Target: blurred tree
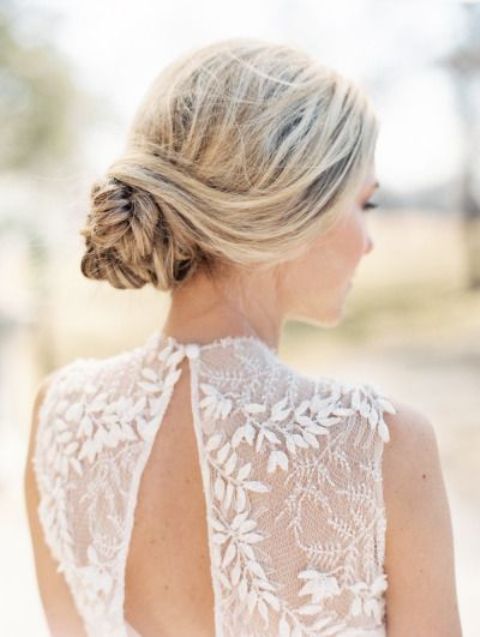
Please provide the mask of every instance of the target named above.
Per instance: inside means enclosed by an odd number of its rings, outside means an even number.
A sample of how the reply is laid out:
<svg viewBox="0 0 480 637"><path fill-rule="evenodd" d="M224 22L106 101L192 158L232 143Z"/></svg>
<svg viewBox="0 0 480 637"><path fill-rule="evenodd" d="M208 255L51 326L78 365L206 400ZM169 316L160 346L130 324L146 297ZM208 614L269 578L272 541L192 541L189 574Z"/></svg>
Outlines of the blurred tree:
<svg viewBox="0 0 480 637"><path fill-rule="evenodd" d="M460 184L460 204L463 215L466 244L468 275L468 288L473 289L480 289L480 204L479 185L480 175L479 171L480 157L480 128L479 124L480 106L478 99L480 76L480 4L462 4L464 23L464 36L459 45L449 54L438 61L447 68L455 90L455 94L464 130L465 149Z"/></svg>
<svg viewBox="0 0 480 637"><path fill-rule="evenodd" d="M44 369L52 368L51 338L48 333L51 325L47 269L51 248L42 195L50 190L56 190L48 176L57 168L75 165L77 161L82 119L89 114L90 96L77 88L72 79L73 75L64 56L53 45L52 28L55 24L55 15L31 5L27 7L11 0L0 0L0 137L1 141L0 168L3 174L3 204L0 213L0 240L8 244L11 237L20 237L26 247L26 269L20 268L24 277L22 284L29 292L29 303L19 311L13 310L17 305L10 289L7 293L0 282L0 357L3 344L13 332L35 325L37 333L42 334L38 339L39 358ZM28 194L27 203L18 204L14 193L27 190ZM23 258L23 251L19 250L19 259ZM43 173L45 179L36 178ZM5 271L9 265L4 263Z"/></svg>
<svg viewBox="0 0 480 637"><path fill-rule="evenodd" d="M29 6L28 11L18 9L11 1L3 0L0 6L0 136L2 140L2 151L0 155L0 169L10 171L29 170L36 166L56 162L70 153L75 136L75 125L71 116L75 102L79 95L72 82L69 69L64 59L46 38L44 29L39 37L30 29L27 37L20 37L22 24L28 19L32 25L32 15L37 11ZM36 21L38 30L46 26L46 19Z"/></svg>

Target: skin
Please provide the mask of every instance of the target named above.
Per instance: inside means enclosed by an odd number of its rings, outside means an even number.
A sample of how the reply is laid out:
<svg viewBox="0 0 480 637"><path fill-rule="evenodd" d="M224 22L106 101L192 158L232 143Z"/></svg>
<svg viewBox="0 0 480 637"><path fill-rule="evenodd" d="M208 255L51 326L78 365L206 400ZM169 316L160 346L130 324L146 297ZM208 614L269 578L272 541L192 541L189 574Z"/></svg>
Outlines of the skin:
<svg viewBox="0 0 480 637"><path fill-rule="evenodd" d="M205 507L190 405L190 376L186 359L180 365L182 371L142 478L126 570L125 617L145 637L210 637L214 634L213 593L210 580ZM456 594L452 525L434 427L424 415L405 404L392 399L398 413L385 415L391 438L383 454L383 481L387 520L385 568L389 584L386 595L388 637L462 637ZM201 272L174 294L163 333L183 342L203 343L227 335L255 334L277 350L284 320L291 318L333 327L340 321L351 280L362 258L374 248L367 226L367 216L362 207L372 196L377 182L373 165L365 181L352 200L342 221L316 239L300 257L269 270L234 271L214 282ZM45 545L36 514L38 498L31 462L39 409L52 374L39 385L33 409L30 439L25 468L25 498L39 589L52 637L86 637L64 580Z"/></svg>
<svg viewBox="0 0 480 637"><path fill-rule="evenodd" d="M221 280L211 279L206 273L200 272L172 294L172 301L163 332L171 335L183 342L192 341L203 343L223 335L255 334L277 351L283 324L289 318L322 325L334 326L340 320L351 279L361 259L373 249L373 242L368 232L365 211L362 207L375 191L377 181L373 165L367 177L341 220L313 241L301 256L266 270L247 268L243 271L235 270L228 272Z"/></svg>

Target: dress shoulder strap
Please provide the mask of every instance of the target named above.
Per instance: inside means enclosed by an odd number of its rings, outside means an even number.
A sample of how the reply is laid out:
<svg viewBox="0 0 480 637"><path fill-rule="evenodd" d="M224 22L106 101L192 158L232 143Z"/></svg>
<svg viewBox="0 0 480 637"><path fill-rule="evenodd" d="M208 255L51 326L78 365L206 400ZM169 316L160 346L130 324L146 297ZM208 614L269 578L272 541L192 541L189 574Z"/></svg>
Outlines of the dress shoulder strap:
<svg viewBox="0 0 480 637"><path fill-rule="evenodd" d="M390 437L383 413L396 411L379 387L371 383L351 383L329 378L310 378L291 369L255 340L224 340L203 351L201 359L194 367L194 409L208 513L208 526L215 598L216 633L224 637L272 635L299 636L318 634L384 635L386 575L383 571L386 523L383 498L381 463L383 447Z"/></svg>
<svg viewBox="0 0 480 637"><path fill-rule="evenodd" d="M33 458L33 463L40 497L38 514L47 544L58 565L57 570L63 573L89 637L126 637L123 609L124 595L124 572L134 516L139 482L176 381L182 371L176 367L184 355L170 347L157 350L148 344L106 359L77 359L61 368L54 374L41 406Z"/></svg>

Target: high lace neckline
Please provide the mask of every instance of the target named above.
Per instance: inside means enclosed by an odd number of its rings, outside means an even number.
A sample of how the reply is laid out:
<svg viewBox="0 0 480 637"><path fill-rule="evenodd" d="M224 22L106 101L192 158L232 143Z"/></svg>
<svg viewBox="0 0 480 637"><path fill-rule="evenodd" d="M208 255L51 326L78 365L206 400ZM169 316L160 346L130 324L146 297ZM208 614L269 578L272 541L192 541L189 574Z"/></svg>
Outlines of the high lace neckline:
<svg viewBox="0 0 480 637"><path fill-rule="evenodd" d="M159 341L163 341L174 344L178 348L194 347L202 350L206 350L217 347L225 347L225 346L237 343L248 343L257 344L272 355L276 357L278 356L278 351L274 348L270 346L263 340L259 337L255 335L227 335L222 337L218 337L205 343L201 343L194 341L183 342L178 340L173 336L164 334L162 330L156 330L154 333L155 338Z"/></svg>

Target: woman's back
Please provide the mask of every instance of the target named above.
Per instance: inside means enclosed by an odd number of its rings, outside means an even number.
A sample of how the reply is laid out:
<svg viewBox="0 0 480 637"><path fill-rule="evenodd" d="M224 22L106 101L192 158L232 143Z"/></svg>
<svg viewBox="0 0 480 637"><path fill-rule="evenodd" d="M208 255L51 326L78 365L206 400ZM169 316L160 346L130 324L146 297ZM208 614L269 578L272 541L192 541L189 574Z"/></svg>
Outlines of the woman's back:
<svg viewBox="0 0 480 637"><path fill-rule="evenodd" d="M78 359L60 370L50 387L41 410L35 459L41 502L39 511L45 536L62 568L89 635L125 635L136 630L144 637L151 635L383 635L386 577L383 570L385 527L381 472L382 448L389 435L381 414L395 409L370 386L341 384L332 379L303 377L284 365L264 343L255 337L227 337L203 346L184 345L156 333L142 346L107 359Z"/></svg>

